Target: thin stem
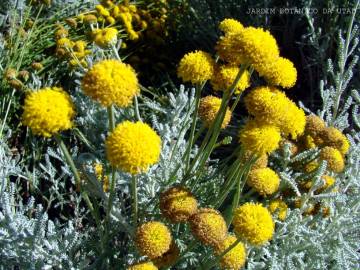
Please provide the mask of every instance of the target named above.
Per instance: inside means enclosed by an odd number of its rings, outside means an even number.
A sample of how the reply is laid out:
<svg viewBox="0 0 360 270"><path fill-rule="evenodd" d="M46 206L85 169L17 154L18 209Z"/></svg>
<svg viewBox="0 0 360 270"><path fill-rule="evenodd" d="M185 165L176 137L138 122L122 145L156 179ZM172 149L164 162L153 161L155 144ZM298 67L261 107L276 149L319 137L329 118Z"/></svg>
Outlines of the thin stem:
<svg viewBox="0 0 360 270"><path fill-rule="evenodd" d="M71 170L74 176L76 183L77 186L80 186L81 194L83 198L87 204L93 216L99 225L100 223L98 215L96 213L88 195L82 188L81 185L81 178L79 172L76 167L74 162L66 146L61 137L57 134L54 137L63 153L66 161L70 167Z"/></svg>
<svg viewBox="0 0 360 270"><path fill-rule="evenodd" d="M133 224L135 228L137 226L138 214L138 202L137 185L137 179L136 175L133 175L132 178L131 185L132 203Z"/></svg>
<svg viewBox="0 0 360 270"><path fill-rule="evenodd" d="M114 110L113 105L112 105L107 108L109 121L109 129L111 133L113 131L115 127L115 123Z"/></svg>
<svg viewBox="0 0 360 270"><path fill-rule="evenodd" d="M187 170L190 164L190 154L194 141L194 137L197 119L199 106L201 94L202 87L199 85L197 85L196 88L196 92L195 109L193 115L191 128L189 142L188 146L185 153L186 167Z"/></svg>
<svg viewBox="0 0 360 270"><path fill-rule="evenodd" d="M0 135L2 138L2 135L6 122L10 108L12 104L12 99L14 95L15 91L15 90L14 88L11 94L10 99L10 100L7 107L5 116L3 120L2 126L0 131Z"/></svg>
<svg viewBox="0 0 360 270"><path fill-rule="evenodd" d="M140 114L138 100L137 96L135 96L134 101L134 105L135 115L138 121L142 122L142 120Z"/></svg>

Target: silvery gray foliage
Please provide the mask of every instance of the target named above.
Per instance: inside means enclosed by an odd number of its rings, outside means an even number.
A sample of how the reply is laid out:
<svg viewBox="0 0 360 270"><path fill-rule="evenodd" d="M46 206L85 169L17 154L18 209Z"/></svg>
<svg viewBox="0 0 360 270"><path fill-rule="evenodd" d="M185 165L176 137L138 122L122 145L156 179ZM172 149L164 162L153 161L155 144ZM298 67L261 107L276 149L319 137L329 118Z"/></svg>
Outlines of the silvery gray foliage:
<svg viewBox="0 0 360 270"><path fill-rule="evenodd" d="M22 179L30 182L30 177L34 177L33 180L40 175L29 175L27 171L22 165L19 158L13 156L3 138L0 143L0 248L0 269L11 269L14 267L21 269L53 269L53 267L61 267L58 269L71 269L76 265L77 261L74 253L80 243L83 236L78 233L74 225L74 220L68 222L62 225L49 219L48 215L43 206L35 203L35 199L32 197L25 203L17 197L19 193L20 188L13 180ZM56 185L60 181L55 181L52 187L54 196L58 196ZM53 174L51 167L46 169L46 177ZM38 183L32 182L35 186Z"/></svg>

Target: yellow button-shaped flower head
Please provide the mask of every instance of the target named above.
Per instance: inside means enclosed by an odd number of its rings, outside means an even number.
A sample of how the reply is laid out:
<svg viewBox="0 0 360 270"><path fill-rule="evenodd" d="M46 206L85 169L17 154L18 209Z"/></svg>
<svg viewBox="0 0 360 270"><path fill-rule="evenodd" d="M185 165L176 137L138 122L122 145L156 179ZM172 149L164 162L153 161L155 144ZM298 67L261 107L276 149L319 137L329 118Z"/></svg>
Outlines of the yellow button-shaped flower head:
<svg viewBox="0 0 360 270"><path fill-rule="evenodd" d="M268 63L271 64L279 57L279 49L276 41L274 37L269 32L262 29L263 28L246 27L235 36L234 43L234 53L241 53L248 63L253 64L255 68L258 63L263 65Z"/></svg>
<svg viewBox="0 0 360 270"><path fill-rule="evenodd" d="M116 60L105 60L95 64L85 75L82 81L82 88L84 93L102 105L107 107L113 104L117 105L121 107L125 107L131 104L134 97L140 93L140 90L137 77L135 72L131 66Z"/></svg>
<svg viewBox="0 0 360 270"><path fill-rule="evenodd" d="M161 139L151 127L145 123L139 122L134 123L129 121L125 121L116 126L116 128L110 134L106 140L106 152L107 158L111 164L125 172L135 175L147 171L149 167L157 162L159 158L161 150Z"/></svg>
<svg viewBox="0 0 360 270"><path fill-rule="evenodd" d="M270 195L274 193L278 190L280 182L280 179L276 172L269 168L259 168L261 169L257 169L251 170L248 176L247 180L247 184L251 187L255 189L260 195L265 196Z"/></svg>
<svg viewBox="0 0 360 270"><path fill-rule="evenodd" d="M177 72L178 77L182 79L185 82L190 82L193 84L199 84L203 83L208 80L210 80L213 75L214 71L215 62L212 58L210 54L202 51L194 51L196 52L191 52L185 55L180 61L179 66Z"/></svg>
<svg viewBox="0 0 360 270"><path fill-rule="evenodd" d="M206 245L216 246L220 242L224 240L227 234L227 226L225 221L221 214L217 211L213 209L208 208L199 209L197 213L190 218L190 224L192 232L198 239Z"/></svg>
<svg viewBox="0 0 360 270"><path fill-rule="evenodd" d="M116 44L117 40L118 30L114 28L103 28L105 29L100 29L94 30L93 35L95 44L102 48L106 48L112 45Z"/></svg>
<svg viewBox="0 0 360 270"><path fill-rule="evenodd" d="M184 222L188 220L192 215L196 213L197 209L197 201L190 191L183 187L175 186L162 193L160 197L160 207L162 214L173 222Z"/></svg>
<svg viewBox="0 0 360 270"><path fill-rule="evenodd" d="M202 121L205 127L209 128L213 123L214 122L219 111L221 106L222 101L221 99L214 96L207 96L205 97L200 99L199 110L199 117ZM222 123L221 128L226 128L226 127L229 123L231 119L231 112L229 108L227 106L224 118Z"/></svg>
<svg viewBox="0 0 360 270"><path fill-rule="evenodd" d="M221 269L239 269L243 267L245 263L246 259L246 252L245 245L240 242L237 244L221 258L220 263ZM228 235L224 240L217 245L215 250L217 255L219 255L226 251L227 249L237 241L236 237L232 235Z"/></svg>
<svg viewBox="0 0 360 270"><path fill-rule="evenodd" d="M326 125L323 119L316 115L308 115L306 118L306 120L305 133L309 135L314 138L315 137L319 136L322 131L326 128Z"/></svg>
<svg viewBox="0 0 360 270"><path fill-rule="evenodd" d="M244 28L244 26L238 21L234 19L230 18L225 18L219 25L219 29L225 33L225 34L232 33L236 33L242 31Z"/></svg>
<svg viewBox="0 0 360 270"><path fill-rule="evenodd" d="M276 86L280 86L284 88L290 88L294 86L296 82L297 78L297 71L294 65L291 61L283 57L279 57L271 63L267 63L263 64L264 63L257 64L255 68L259 73L259 75L265 78L269 84Z"/></svg>
<svg viewBox="0 0 360 270"><path fill-rule="evenodd" d="M215 69L214 75L211 80L211 82L212 86L215 91L228 91L234 82L237 76L240 69L236 66L227 65L223 65ZM244 90L250 86L250 73L246 70L245 70L235 88L235 94L239 94L244 91Z"/></svg>
<svg viewBox="0 0 360 270"><path fill-rule="evenodd" d="M232 223L237 236L251 244L257 246L263 245L273 237L274 229L274 223L270 213L267 208L258 203L246 203L234 210L234 214Z"/></svg>
<svg viewBox="0 0 360 270"><path fill-rule="evenodd" d="M166 225L160 222L151 221L144 224L137 228L136 233L135 240L138 251L143 255L149 257L150 259L154 259L161 256L169 251L172 241L172 237L170 232Z"/></svg>
<svg viewBox="0 0 360 270"><path fill-rule="evenodd" d="M278 128L272 125L262 124L252 120L249 120L240 132L239 136L240 138L240 142L245 150L251 152L256 155L260 156L266 154L268 154L276 150L279 146L280 140L281 140L281 136Z"/></svg>
<svg viewBox="0 0 360 270"><path fill-rule="evenodd" d="M22 123L30 128L35 135L39 135L45 137L50 137L55 134L68 129L72 128L73 124L72 119L75 114L74 105L69 95L60 88L54 87L52 88L44 88L30 93L26 96L24 105L23 107L24 111L22 115Z"/></svg>
<svg viewBox="0 0 360 270"><path fill-rule="evenodd" d="M127 270L158 270L158 268L151 262L140 262L142 263L137 263L132 265L127 268Z"/></svg>
<svg viewBox="0 0 360 270"><path fill-rule="evenodd" d="M269 207L268 207L270 212L278 218L279 220L284 221L286 217L287 213L288 207L286 203L280 199L275 199L270 202Z"/></svg>
<svg viewBox="0 0 360 270"><path fill-rule="evenodd" d="M327 161L327 166L329 170L335 172L335 173L339 173L343 171L345 167L345 164L344 159L341 153L338 149L331 147L326 146L326 147L323 148L320 153L320 159L323 160Z"/></svg>
<svg viewBox="0 0 360 270"><path fill-rule="evenodd" d="M339 130L333 127L329 127L322 130L322 131L320 135L323 141L323 144L327 146L333 147L337 149L344 155L349 151L350 145L349 141L345 135Z"/></svg>

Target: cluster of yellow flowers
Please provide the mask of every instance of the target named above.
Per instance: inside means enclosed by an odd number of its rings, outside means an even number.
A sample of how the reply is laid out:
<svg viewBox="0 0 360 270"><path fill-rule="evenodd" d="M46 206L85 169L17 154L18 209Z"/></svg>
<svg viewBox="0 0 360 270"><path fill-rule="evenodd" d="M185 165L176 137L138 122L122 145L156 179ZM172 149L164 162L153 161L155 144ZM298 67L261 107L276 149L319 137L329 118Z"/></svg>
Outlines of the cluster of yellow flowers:
<svg viewBox="0 0 360 270"><path fill-rule="evenodd" d="M245 264L246 256L245 244L236 239L240 238L249 243L255 245L262 245L272 238L274 226L270 213L266 208L260 205L246 204L238 208L234 213L234 217L233 224L238 238L231 234L228 234L227 224L221 214L217 210L210 208L198 208L198 204L196 199L188 189L180 186L175 186L160 194L160 208L162 215L173 223L188 222L194 236L201 242L214 248L215 254L219 255L225 251L233 244L237 243L231 250L221 257L220 263L221 269L239 269ZM168 267L174 264L178 259L179 255L179 251L172 238L169 228L160 222L150 221L142 225L137 228L135 240L137 248L141 254L147 256L152 262L143 262L132 265L127 269L158 269L152 267ZM140 268L131 268L136 266Z"/></svg>
<svg viewBox="0 0 360 270"><path fill-rule="evenodd" d="M30 75L30 73L26 70L22 70L18 72L16 69L12 68L9 68L4 71L3 76L5 80L8 84L11 87L17 90L21 90L24 86L24 81L25 83L28 79Z"/></svg>
<svg viewBox="0 0 360 270"><path fill-rule="evenodd" d="M69 33L67 29L63 26L59 25L57 30L55 31L56 49L56 55L61 58L64 58L68 60L71 67L76 67L78 66L87 67L87 62L85 58L87 55L92 54L90 50L86 49L87 45L86 41L81 40L73 41L69 39Z"/></svg>

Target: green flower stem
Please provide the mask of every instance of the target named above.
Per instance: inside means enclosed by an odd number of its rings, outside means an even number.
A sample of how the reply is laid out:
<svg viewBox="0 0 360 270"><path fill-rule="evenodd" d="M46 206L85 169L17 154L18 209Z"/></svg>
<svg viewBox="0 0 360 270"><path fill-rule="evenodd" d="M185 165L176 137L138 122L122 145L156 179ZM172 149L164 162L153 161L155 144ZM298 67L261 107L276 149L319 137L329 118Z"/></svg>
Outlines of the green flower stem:
<svg viewBox="0 0 360 270"><path fill-rule="evenodd" d="M137 96L135 96L134 99L134 107L136 119L141 122L142 122L141 115L140 117L139 105Z"/></svg>
<svg viewBox="0 0 360 270"><path fill-rule="evenodd" d="M114 109L112 105L107 108L109 121L109 129L111 133L113 131L115 127L115 124Z"/></svg>
<svg viewBox="0 0 360 270"><path fill-rule="evenodd" d="M8 103L7 110L6 108L6 113L4 119L1 121L3 121L0 132L0 137L2 137L4 128L6 123L9 111L12 104L14 94L16 90L14 89L13 89L11 94L10 99Z"/></svg>
<svg viewBox="0 0 360 270"><path fill-rule="evenodd" d="M231 245L220 254L213 260L209 261L204 267L205 270L209 270L213 267L218 263L220 262L221 258L227 254L229 252L236 246L241 242L241 240L237 238L237 240Z"/></svg>
<svg viewBox="0 0 360 270"><path fill-rule="evenodd" d="M201 91L204 85L203 83L202 85L198 85L196 86L195 101L195 109L193 115L192 121L190 134L188 146L185 153L186 169L187 170L190 164L190 156L191 150L193 146L194 142L194 138L196 125L198 114L199 106L201 95Z"/></svg>
<svg viewBox="0 0 360 270"><path fill-rule="evenodd" d="M189 252L193 250L198 244L199 243L198 240L192 240L187 247L177 259L173 264L172 266L174 267L175 266L183 260L185 255Z"/></svg>
<svg viewBox="0 0 360 270"><path fill-rule="evenodd" d="M100 222L98 214L96 213L88 195L83 189L81 185L81 180L79 172L76 167L72 158L66 146L61 137L57 134L54 137L63 153L66 161L70 167L71 170L74 176L76 183L76 185L80 187L81 193L82 196L90 210L92 214L98 225L100 225Z"/></svg>
<svg viewBox="0 0 360 270"><path fill-rule="evenodd" d="M132 176L131 187L132 205L133 223L134 227L137 227L138 213L138 202L137 185L137 176L135 175Z"/></svg>

